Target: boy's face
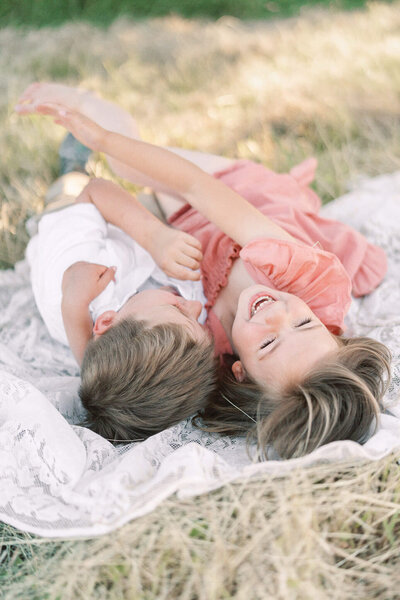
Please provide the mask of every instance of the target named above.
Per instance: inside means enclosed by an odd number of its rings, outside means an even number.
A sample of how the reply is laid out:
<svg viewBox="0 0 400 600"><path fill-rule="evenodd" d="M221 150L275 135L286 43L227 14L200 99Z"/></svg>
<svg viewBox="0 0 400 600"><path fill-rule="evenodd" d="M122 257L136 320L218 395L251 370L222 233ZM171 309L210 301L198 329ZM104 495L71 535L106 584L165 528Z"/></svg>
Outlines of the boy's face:
<svg viewBox="0 0 400 600"><path fill-rule="evenodd" d="M110 325L114 325L124 318L131 317L144 321L151 326L168 323L175 323L184 327L193 339L200 341L208 338L207 330L197 321L203 308L201 302L197 301L186 300L181 296L176 294L172 288L165 287L163 288L147 290L138 293L130 298L118 312L113 314ZM95 336L104 333L101 329L99 322L103 316L102 314L96 322L94 329ZM113 312L108 310L104 315Z"/></svg>

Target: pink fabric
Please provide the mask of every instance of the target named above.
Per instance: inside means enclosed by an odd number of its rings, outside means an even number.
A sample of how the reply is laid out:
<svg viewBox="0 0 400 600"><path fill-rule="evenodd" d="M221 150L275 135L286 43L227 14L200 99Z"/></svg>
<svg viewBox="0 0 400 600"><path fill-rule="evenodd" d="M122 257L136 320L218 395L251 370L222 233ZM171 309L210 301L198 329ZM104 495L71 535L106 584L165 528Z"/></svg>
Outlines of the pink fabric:
<svg viewBox="0 0 400 600"><path fill-rule="evenodd" d="M209 313L208 324L216 340L217 352L227 348L227 340L219 321L211 310L220 291L226 284L233 261L240 255L255 281L296 294L304 300L330 330L337 333L343 330L343 319L350 305L350 289L355 296L361 296L370 292L382 281L387 269L386 257L382 249L369 243L362 235L345 224L322 218L317 214L321 204L317 194L307 186L314 178L316 159L308 159L291 170L290 174L277 174L261 165L247 161L237 161L227 169L213 175L233 189L298 240L300 244L269 239L253 241L243 249L187 204L169 220L172 225L193 235L201 242L204 256L201 267L202 277Z"/></svg>
<svg viewBox="0 0 400 600"><path fill-rule="evenodd" d="M298 243L266 238L255 240L246 245L240 253L248 271L256 283L265 284L282 291L291 293L301 298L332 333L339 334L344 330L343 319L350 306L351 300L351 281L338 258L330 253Z"/></svg>

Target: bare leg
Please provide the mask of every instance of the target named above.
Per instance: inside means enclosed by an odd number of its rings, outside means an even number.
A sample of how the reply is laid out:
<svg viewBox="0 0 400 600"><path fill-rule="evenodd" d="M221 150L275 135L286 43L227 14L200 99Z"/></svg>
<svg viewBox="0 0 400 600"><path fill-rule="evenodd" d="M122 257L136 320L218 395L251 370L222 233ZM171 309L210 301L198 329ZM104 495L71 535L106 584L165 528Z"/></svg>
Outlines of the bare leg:
<svg viewBox="0 0 400 600"><path fill-rule="evenodd" d="M35 113L37 105L48 102L53 103L60 102L71 109L80 111L106 129L134 139L141 139L139 131L134 119L127 111L115 104L105 100L86 90L65 85L49 83L34 83L27 88L20 98L17 112L21 114ZM177 148L168 148L168 149L195 164L206 172L212 174L229 166L234 160L209 154ZM107 156L110 167L118 175L138 185L151 187L157 192L163 192L175 197L173 190L167 189L155 181L121 162L117 161L111 157Z"/></svg>

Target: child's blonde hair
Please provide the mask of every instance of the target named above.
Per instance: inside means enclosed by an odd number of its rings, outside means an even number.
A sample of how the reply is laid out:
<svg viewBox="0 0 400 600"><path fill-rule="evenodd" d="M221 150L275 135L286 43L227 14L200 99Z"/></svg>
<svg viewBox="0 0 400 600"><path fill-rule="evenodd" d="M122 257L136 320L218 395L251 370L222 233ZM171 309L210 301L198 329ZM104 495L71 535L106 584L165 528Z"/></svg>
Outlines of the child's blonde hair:
<svg viewBox="0 0 400 600"><path fill-rule="evenodd" d="M382 343L366 337L352 338L342 338L335 336L338 342L339 350L334 360L318 366L301 382L290 386L282 393L267 390L249 379L239 384L233 376L229 365L225 363L220 372L219 390L202 415L203 424L195 422L207 430L231 435L247 433L249 441L256 439L260 458L268 458L268 447L272 446L282 459L305 455L323 444L337 440L352 440L362 443L372 434L371 426L376 427L383 397L390 380L390 352Z"/></svg>
<svg viewBox="0 0 400 600"><path fill-rule="evenodd" d="M87 413L87 419L83 424L111 441L127 441L145 438L179 422L203 409L216 384L216 369L212 341L207 338L202 342L195 341L182 326L175 324L161 324L150 328L140 321L125 318L97 339L89 342L82 362L80 396Z"/></svg>

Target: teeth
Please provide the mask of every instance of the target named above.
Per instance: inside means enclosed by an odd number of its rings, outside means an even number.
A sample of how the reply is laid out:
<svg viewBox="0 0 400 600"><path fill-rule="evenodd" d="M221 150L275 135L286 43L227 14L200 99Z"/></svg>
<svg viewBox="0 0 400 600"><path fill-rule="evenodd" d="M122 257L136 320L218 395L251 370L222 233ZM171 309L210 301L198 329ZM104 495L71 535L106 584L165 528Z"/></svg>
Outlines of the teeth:
<svg viewBox="0 0 400 600"><path fill-rule="evenodd" d="M271 297L269 296L264 296L257 298L257 299L253 304L251 308L251 316L253 317L260 309L265 303L271 303L276 301Z"/></svg>

